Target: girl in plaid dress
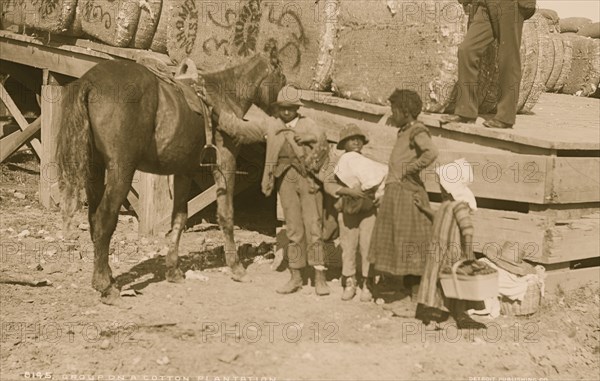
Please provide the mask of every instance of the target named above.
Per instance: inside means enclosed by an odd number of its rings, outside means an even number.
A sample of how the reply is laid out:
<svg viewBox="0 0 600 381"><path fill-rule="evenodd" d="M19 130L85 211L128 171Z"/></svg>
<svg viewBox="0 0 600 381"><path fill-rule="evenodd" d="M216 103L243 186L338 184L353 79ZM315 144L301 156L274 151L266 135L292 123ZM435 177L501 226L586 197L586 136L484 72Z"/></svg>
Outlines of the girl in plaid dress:
<svg viewBox="0 0 600 381"><path fill-rule="evenodd" d="M369 262L373 264L375 270L397 276L414 275L420 276L423 272L428 245L431 235L431 222L423 212L413 203L416 196L425 207L429 207L428 196L420 176L421 171L434 162L438 155L438 151L431 139L430 133L423 123L416 120L421 111L422 101L415 91L396 89L389 98L393 115L391 119L394 125L399 128L396 142L390 157L388 175L385 185L385 191L374 228L369 249Z"/></svg>

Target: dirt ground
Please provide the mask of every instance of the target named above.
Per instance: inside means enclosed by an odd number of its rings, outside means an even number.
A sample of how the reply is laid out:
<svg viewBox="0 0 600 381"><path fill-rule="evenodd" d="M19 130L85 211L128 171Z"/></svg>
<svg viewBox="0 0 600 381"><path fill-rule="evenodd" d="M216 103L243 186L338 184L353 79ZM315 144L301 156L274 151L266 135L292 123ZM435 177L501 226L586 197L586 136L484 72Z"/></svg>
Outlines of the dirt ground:
<svg viewBox="0 0 600 381"><path fill-rule="evenodd" d="M181 285L164 281L164 237L138 237L136 218L122 214L112 244L111 269L129 296L123 296L125 308L104 306L91 286L93 253L84 210L76 216L81 226L79 239L70 244L60 239L61 222L58 210L44 210L38 202L39 165L30 153L22 150L1 166L0 276L18 274L38 283L38 287L0 283L1 380L51 379L62 380L275 380L296 379L321 380L502 380L533 379L542 380L599 379L600 300L597 285L545 297L539 312L529 317L500 317L493 320L481 318L489 327L482 331L457 331L454 321L426 327L416 320L396 316L383 305L358 301L341 302L341 283L332 279L329 283L333 293L327 297L317 297L309 284L292 296L277 295L275 288L287 280L288 274L271 270L273 234L264 234L270 225L261 210L241 209L235 221L246 228L236 230L236 238L253 282L245 284L232 282L223 266L221 233L212 223L197 223L184 234L180 251L183 271L194 270L199 279L188 279Z"/></svg>

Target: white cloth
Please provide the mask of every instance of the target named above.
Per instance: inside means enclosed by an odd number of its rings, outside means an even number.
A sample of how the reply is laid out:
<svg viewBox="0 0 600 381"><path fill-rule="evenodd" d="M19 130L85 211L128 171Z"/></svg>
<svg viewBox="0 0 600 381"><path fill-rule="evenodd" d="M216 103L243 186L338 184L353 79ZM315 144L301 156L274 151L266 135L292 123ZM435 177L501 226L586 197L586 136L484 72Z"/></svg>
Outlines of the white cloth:
<svg viewBox="0 0 600 381"><path fill-rule="evenodd" d="M388 172L388 166L368 158L357 152L345 152L340 158L337 164L334 172L338 179L344 183L347 187L352 188L359 186L364 191L378 187L375 196L377 198L382 197L384 190L385 182Z"/></svg>
<svg viewBox="0 0 600 381"><path fill-rule="evenodd" d="M467 186L473 182L474 175L473 175L472 165L463 158L455 160L455 161L436 168L436 172L439 178L440 184L456 201L465 201L473 211L477 209L477 205L475 197L471 190Z"/></svg>
<svg viewBox="0 0 600 381"><path fill-rule="evenodd" d="M286 127L293 129L296 125L298 123L299 117L297 117L290 121L291 122L286 123Z"/></svg>
<svg viewBox="0 0 600 381"><path fill-rule="evenodd" d="M544 287L545 269L541 266L536 266L536 274L528 274L524 276L513 274L499 267L487 258L483 258L479 261L483 261L498 271L499 294L506 297L512 301L517 300L522 302L526 294L529 283L538 283L542 292L543 297Z"/></svg>

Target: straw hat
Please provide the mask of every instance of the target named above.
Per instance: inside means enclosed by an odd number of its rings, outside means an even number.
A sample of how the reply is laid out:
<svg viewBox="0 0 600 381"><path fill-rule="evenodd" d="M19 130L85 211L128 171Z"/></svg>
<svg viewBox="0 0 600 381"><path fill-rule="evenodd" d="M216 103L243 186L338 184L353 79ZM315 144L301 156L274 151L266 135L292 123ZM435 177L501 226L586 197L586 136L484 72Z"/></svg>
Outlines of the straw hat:
<svg viewBox="0 0 600 381"><path fill-rule="evenodd" d="M456 201L463 201L467 203L472 210L477 210L477 205L474 194L467 186L472 183L474 177L472 167L464 158L462 158L436 168L436 172L438 176L440 184Z"/></svg>
<svg viewBox="0 0 600 381"><path fill-rule="evenodd" d="M368 144L369 140L365 134L362 131L359 126L353 123L350 123L344 127L340 132L340 137L337 146L338 149L343 149L343 145L346 140L352 137L359 136L363 138L364 144Z"/></svg>
<svg viewBox="0 0 600 381"><path fill-rule="evenodd" d="M519 250L515 253L515 249L511 247L513 245L509 242L505 242L499 252L490 253L487 249L485 255L488 259L499 267L511 273L522 276L529 274L535 274L536 272L534 266L524 261L523 262L524 250Z"/></svg>
<svg viewBox="0 0 600 381"><path fill-rule="evenodd" d="M283 87L279 92L276 101L270 106L276 106L285 108L289 108L293 107L295 108L300 107L303 105L300 100L301 90L288 85Z"/></svg>

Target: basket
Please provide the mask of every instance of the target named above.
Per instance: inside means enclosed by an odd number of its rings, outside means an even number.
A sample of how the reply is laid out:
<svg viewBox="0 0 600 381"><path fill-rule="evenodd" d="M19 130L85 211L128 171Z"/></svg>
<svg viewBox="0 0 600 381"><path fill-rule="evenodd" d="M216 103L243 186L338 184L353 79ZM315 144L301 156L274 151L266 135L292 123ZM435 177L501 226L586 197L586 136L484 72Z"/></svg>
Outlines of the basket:
<svg viewBox="0 0 600 381"><path fill-rule="evenodd" d="M453 264L451 274L447 274L441 273L439 277L442 288L446 297L464 300L477 301L481 301L491 297L496 297L498 294L498 272L482 275L468 275L456 274L456 269L466 260L461 260Z"/></svg>
<svg viewBox="0 0 600 381"><path fill-rule="evenodd" d="M541 302L541 290L539 284L534 281L528 283L527 291L522 302L517 300L513 301L503 295L500 302L500 311L502 315L513 316L529 315L537 312Z"/></svg>

